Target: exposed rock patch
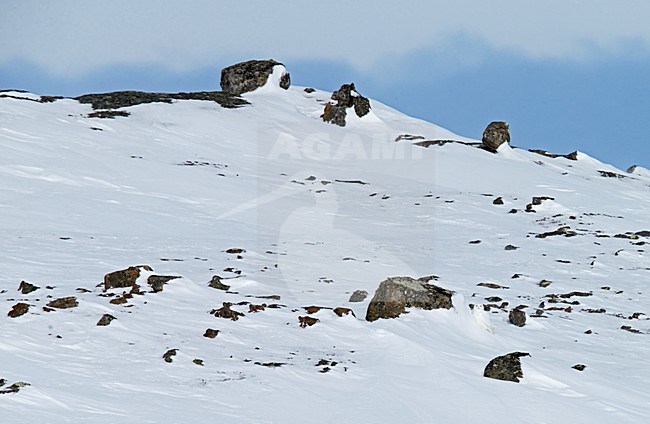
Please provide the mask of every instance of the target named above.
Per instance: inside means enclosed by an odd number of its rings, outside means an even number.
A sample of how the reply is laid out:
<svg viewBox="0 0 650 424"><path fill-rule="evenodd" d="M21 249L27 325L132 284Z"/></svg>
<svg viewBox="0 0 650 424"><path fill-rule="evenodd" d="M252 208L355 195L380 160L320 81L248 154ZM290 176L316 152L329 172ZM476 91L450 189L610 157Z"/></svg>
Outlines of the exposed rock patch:
<svg viewBox="0 0 650 424"><path fill-rule="evenodd" d="M12 318L15 318L21 316L25 314L29 311L29 305L25 303L20 302L16 304L12 306L12 308L8 313L7 315Z"/></svg>
<svg viewBox="0 0 650 424"><path fill-rule="evenodd" d="M244 314L235 310L231 310L232 303L227 302L223 302L223 306L221 308L210 311L210 313L216 317L218 317L232 320L233 321L238 321L239 317L244 316Z"/></svg>
<svg viewBox="0 0 650 424"><path fill-rule="evenodd" d="M166 103L170 103L174 100L197 100L212 101L216 102L225 108L235 108L250 104L245 100L228 93L220 92L160 93L154 93L135 91L119 91L110 93L90 94L80 96L74 99L82 103L92 105L93 109L115 109L149 103L159 102ZM126 115L117 115L120 116L128 116L128 111ZM123 111L114 111L117 112L125 112Z"/></svg>
<svg viewBox="0 0 650 424"><path fill-rule="evenodd" d="M283 64L271 59L267 60L251 60L235 64L225 68L221 72L221 80L220 84L223 92L231 95L238 96L244 93L252 91L265 85L275 66L283 66ZM290 74L286 71L281 77L279 85L286 90L290 87Z"/></svg>
<svg viewBox="0 0 650 424"><path fill-rule="evenodd" d="M162 358L163 358L165 362L170 363L174 362L173 361L173 356L176 356L177 352L178 349L171 349L169 350L163 354Z"/></svg>
<svg viewBox="0 0 650 424"><path fill-rule="evenodd" d="M99 326L108 326L112 321L116 319L115 317L109 314L104 314L97 323L96 325Z"/></svg>
<svg viewBox="0 0 650 424"><path fill-rule="evenodd" d="M557 157L565 158L570 160L577 161L578 157L578 152L576 151L563 155L550 153L544 150L538 149L529 149L530 152L552 158L559 158Z"/></svg>
<svg viewBox="0 0 650 424"><path fill-rule="evenodd" d="M342 85L339 90L333 92L331 99L337 103L328 102L321 117L325 122L329 122L342 127L346 125L347 110L354 107L354 111L358 117L362 117L369 113L370 109L370 101L357 92L354 83Z"/></svg>
<svg viewBox="0 0 650 424"><path fill-rule="evenodd" d="M178 279L182 277L178 276L171 276L153 275L148 277L147 282L152 288L152 291L155 293L163 291L163 286L173 279Z"/></svg>
<svg viewBox="0 0 650 424"><path fill-rule="evenodd" d="M526 315L524 311L518 308L515 308L510 311L509 316L509 322L514 325L519 327L523 327L525 325L526 321Z"/></svg>
<svg viewBox="0 0 650 424"><path fill-rule="evenodd" d="M114 288L118 288L133 287L137 286L136 281L140 275L141 269L148 271L153 271L151 267L147 265L143 265L139 266L133 266L123 270L115 271L105 275L104 280L104 291Z"/></svg>
<svg viewBox="0 0 650 424"><path fill-rule="evenodd" d="M56 299L49 302L47 306L52 308L63 309L73 308L78 306L78 302L75 296L71 296L69 297L65 297Z"/></svg>
<svg viewBox="0 0 650 424"><path fill-rule="evenodd" d="M41 288L37 286L26 281L22 281L19 286L18 289L21 293L25 295L33 292Z"/></svg>
<svg viewBox="0 0 650 424"><path fill-rule="evenodd" d="M312 326L320 321L319 319L307 316L299 316L298 321L299 319L299 324L301 328L305 328L308 326Z"/></svg>
<svg viewBox="0 0 650 424"><path fill-rule="evenodd" d="M216 338L219 333L219 330L208 328L203 335L203 337L209 338L212 339Z"/></svg>
<svg viewBox="0 0 650 424"><path fill-rule="evenodd" d="M374 321L381 318L396 318L401 314L406 312L406 308L413 307L427 310L440 309L449 309L453 307L451 299L453 292L425 282L408 277L393 277L382 281L369 304L366 316L366 321Z"/></svg>
<svg viewBox="0 0 650 424"><path fill-rule="evenodd" d="M208 284L209 287L220 290L227 291L230 289L230 286L222 283L222 279L219 275L214 275Z"/></svg>
<svg viewBox="0 0 650 424"><path fill-rule="evenodd" d="M520 360L521 357L530 356L530 353L520 352L514 352L501 356L495 358L489 362L484 371L484 377L506 381L519 382L519 378L523 378L523 373Z"/></svg>

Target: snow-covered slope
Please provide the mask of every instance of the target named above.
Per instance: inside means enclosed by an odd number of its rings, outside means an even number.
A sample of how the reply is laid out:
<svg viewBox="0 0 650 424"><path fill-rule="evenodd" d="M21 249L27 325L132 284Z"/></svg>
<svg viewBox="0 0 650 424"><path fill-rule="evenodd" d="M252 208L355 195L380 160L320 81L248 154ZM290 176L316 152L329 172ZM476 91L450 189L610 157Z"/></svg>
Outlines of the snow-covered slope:
<svg viewBox="0 0 650 424"><path fill-rule="evenodd" d="M650 177L644 173L627 174L580 153L577 161L546 157L503 145L496 154L455 142L423 148L396 137L406 134L437 140L472 141L372 101L372 112L361 119L349 113L346 128L324 123L319 117L331 93L280 89L271 83L243 96L251 105L229 110L213 102L188 100L125 107L131 116L112 119L89 118L91 106L69 99L41 104L35 94L13 92L0 100L0 379L31 384L18 392L0 395L1 414L17 422L234 422L457 422L474 419L486 423L522 422L637 423L650 421L650 370L645 366L650 350L648 238L631 234L650 229ZM413 310L399 318L365 322L365 308L380 282L390 276L421 276L438 275L436 285L455 291L453 310ZM158 275L182 276L167 283L162 292L135 295L124 304L112 304L99 284L108 272L146 264ZM519 384L483 378L483 369L493 357L515 351L531 353L522 362L524 377ZM245 315L234 321L213 316L209 311L242 301L280 306L250 313L248 304L231 306ZM309 305L351 308L355 315L338 316L327 308L311 315L320 322L302 329L298 321ZM45 312L48 301L76 295L78 307ZM526 304L527 323L521 328L508 323L509 310ZM6 315L18 301L31 305L28 313L13 319ZM577 236L534 237L568 225ZM230 292L207 287L213 275L221 275ZM25 296L16 289L23 279L41 288ZM361 303L347 302L354 290L367 290L371 295ZM108 326L95 325L105 312L117 318ZM524 210L536 195L552 198ZM170 364L161 358L169 349L178 349ZM215 339L202 336L208 327L220 331ZM504 308L475 306L507 302ZM559 297L574 291L589 295ZM137 280L145 287L148 271ZM571 367L586 364L582 372Z"/></svg>

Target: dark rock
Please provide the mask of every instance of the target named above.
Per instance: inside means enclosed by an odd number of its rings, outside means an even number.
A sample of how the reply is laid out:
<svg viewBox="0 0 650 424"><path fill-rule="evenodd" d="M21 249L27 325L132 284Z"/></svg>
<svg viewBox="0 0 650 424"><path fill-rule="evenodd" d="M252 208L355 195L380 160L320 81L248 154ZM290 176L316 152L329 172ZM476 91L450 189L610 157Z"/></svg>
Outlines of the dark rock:
<svg viewBox="0 0 650 424"><path fill-rule="evenodd" d="M287 365L286 363L274 362L264 362L266 363L258 362L254 362L255 365L264 366L264 367L273 368L281 367L282 366Z"/></svg>
<svg viewBox="0 0 650 424"><path fill-rule="evenodd" d="M344 315L346 315L351 314L351 315L356 317L354 313L350 308L342 307L337 307L333 309L333 311L337 316L341 317Z"/></svg>
<svg viewBox="0 0 650 424"><path fill-rule="evenodd" d="M163 291L163 286L173 279L182 278L179 276L171 276L153 275L148 277L147 282L152 288L153 292L155 293Z"/></svg>
<svg viewBox="0 0 650 424"><path fill-rule="evenodd" d="M549 286L552 282L548 280L542 279L538 284L540 287L545 288Z"/></svg>
<svg viewBox="0 0 650 424"><path fill-rule="evenodd" d="M586 367L586 365L582 364L577 364L572 367L572 368L577 370L579 371L583 371Z"/></svg>
<svg viewBox="0 0 650 424"><path fill-rule="evenodd" d="M126 117L130 116L130 113L126 111L116 110L102 110L96 111L88 114L88 118L112 119L115 119L115 117Z"/></svg>
<svg viewBox="0 0 650 424"><path fill-rule="evenodd" d="M304 89L305 92L310 94L311 93L315 92L316 90L314 88L308 87Z"/></svg>
<svg viewBox="0 0 650 424"><path fill-rule="evenodd" d="M65 297L53 300L48 303L47 306L52 308L63 309L72 308L78 306L78 302L75 296L71 296L69 297Z"/></svg>
<svg viewBox="0 0 650 424"><path fill-rule="evenodd" d="M344 127L346 123L345 119L347 115L347 109L353 107L355 112L358 117L362 117L369 113L370 109L370 101L357 92L354 83L342 85L339 90L333 92L331 99L337 103L328 102L321 117L325 122L329 122Z"/></svg>
<svg viewBox="0 0 650 424"><path fill-rule="evenodd" d="M532 198L532 205L541 205L543 201L550 200L555 200L555 198L547 196L536 196Z"/></svg>
<svg viewBox="0 0 650 424"><path fill-rule="evenodd" d="M173 356L176 356L177 352L178 349L171 349L164 353L162 357L166 363L171 363L173 362Z"/></svg>
<svg viewBox="0 0 650 424"><path fill-rule="evenodd" d="M556 158L560 157L575 161L577 160L578 152L576 151L570 153L565 155L557 154L550 153L544 150L538 149L529 149L530 152L542 155L548 157L552 158Z"/></svg>
<svg viewBox="0 0 650 424"><path fill-rule="evenodd" d="M76 98L80 103L91 104L94 109L114 109L155 102L170 103L174 100L192 100L213 101L225 108L235 108L250 104L245 100L228 93L220 92L162 93L153 93L134 91L120 91L116 92L84 95ZM120 111L114 111L119 112L127 113L127 115L116 115L119 116L128 116L128 112ZM96 116L99 117L112 117L110 116Z"/></svg>
<svg viewBox="0 0 650 424"><path fill-rule="evenodd" d="M0 394L2 394L17 393L21 388L26 387L31 385L31 384L24 382L17 382L5 388L0 390Z"/></svg>
<svg viewBox="0 0 650 424"><path fill-rule="evenodd" d="M505 246L504 250L508 251L517 250L518 248L519 247L509 244Z"/></svg>
<svg viewBox="0 0 650 424"><path fill-rule="evenodd" d="M535 238L546 238L552 236L561 236L570 237L575 236L578 234L574 231L570 230L570 227L566 226L562 227L561 227L554 231L537 234L536 233Z"/></svg>
<svg viewBox="0 0 650 424"><path fill-rule="evenodd" d="M492 203L495 205L503 205L504 203L502 197L498 197L494 199Z"/></svg>
<svg viewBox="0 0 650 424"><path fill-rule="evenodd" d="M146 265L142 265L140 266L133 266L126 269L113 272L105 275L104 280L104 291L114 288L136 287L136 280L139 278L141 269L148 271L153 271L151 267Z"/></svg>
<svg viewBox="0 0 650 424"><path fill-rule="evenodd" d="M368 294L368 292L364 290L357 290L352 293L352 294L349 299L349 302L355 303L358 302L362 302L367 298Z"/></svg>
<svg viewBox="0 0 650 424"><path fill-rule="evenodd" d="M308 326L312 326L320 321L319 319L307 316L299 316L298 320L301 328L305 328Z"/></svg>
<svg viewBox="0 0 650 424"><path fill-rule="evenodd" d="M597 172L603 177L612 178L623 179L627 178L631 178L624 175L613 172L607 171L598 170Z"/></svg>
<svg viewBox="0 0 650 424"><path fill-rule="evenodd" d="M510 143L509 126L506 122L497 121L495 122L491 122L486 128L483 134L482 141L484 147L488 150L493 152L497 151L498 147L504 143Z"/></svg>
<svg viewBox="0 0 650 424"><path fill-rule="evenodd" d="M214 288L220 290L228 291L230 288L230 286L222 283L221 280L222 280L220 276L216 275L214 275L208 284L209 287Z"/></svg>
<svg viewBox="0 0 650 424"><path fill-rule="evenodd" d="M520 309L516 308L510 311L509 316L509 322L514 325L519 327L523 327L525 325L526 321L526 316L525 312Z"/></svg>
<svg viewBox="0 0 650 424"><path fill-rule="evenodd" d="M313 314L318 312L323 308L321 307L312 305L312 306L303 307L304 310L309 314Z"/></svg>
<svg viewBox="0 0 650 424"><path fill-rule="evenodd" d="M413 307L427 310L440 309L449 309L453 307L451 299L453 292L425 282L408 277L392 277L381 282L372 299L369 304L366 316L366 321L374 321L381 318L396 318L401 314L406 312L406 308Z"/></svg>
<svg viewBox="0 0 650 424"><path fill-rule="evenodd" d="M23 294L28 294L41 288L26 281L22 281L19 286L18 291L19 291Z"/></svg>
<svg viewBox="0 0 650 424"><path fill-rule="evenodd" d="M208 328L203 335L203 337L209 338L213 339L216 338L219 333L219 330Z"/></svg>
<svg viewBox="0 0 650 424"><path fill-rule="evenodd" d="M210 311L210 313L216 317L224 318L234 320L232 321L237 321L240 317L245 315L240 312L231 309L232 303L227 302L223 302L223 306L221 308Z"/></svg>
<svg viewBox="0 0 650 424"><path fill-rule="evenodd" d="M644 231L639 231L635 233L636 236L643 237L649 237L650 239L650 231L646 230L642 230Z"/></svg>
<svg viewBox="0 0 650 424"><path fill-rule="evenodd" d="M252 60L235 64L225 68L221 72L221 80L220 84L223 91L226 93L237 96L254 90L265 85L269 77L273 72L274 67L283 64L270 59L268 60ZM280 83L280 87L286 90L290 85L290 76L286 72L281 78Z"/></svg>
<svg viewBox="0 0 650 424"><path fill-rule="evenodd" d="M493 289L509 289L509 287L500 285L495 283L486 282L482 282L482 283L477 284L477 286L485 287Z"/></svg>
<svg viewBox="0 0 650 424"><path fill-rule="evenodd" d="M112 321L116 319L115 317L109 314L104 314L97 323L96 325L99 326L108 326Z"/></svg>
<svg viewBox="0 0 650 424"><path fill-rule="evenodd" d="M239 248L230 248L225 251L225 252L229 254L238 254L245 253L246 251L245 249Z"/></svg>
<svg viewBox="0 0 650 424"><path fill-rule="evenodd" d="M200 366L204 366L204 361L201 359L196 358L196 359L193 360L193 363Z"/></svg>
<svg viewBox="0 0 650 424"><path fill-rule="evenodd" d="M506 381L519 382L519 378L523 378L523 373L520 360L521 357L530 356L530 353L520 352L514 352L501 356L495 358L489 362L484 371L484 377Z"/></svg>
<svg viewBox="0 0 650 424"><path fill-rule="evenodd" d="M8 313L7 315L12 318L15 318L23 315L27 313L29 309L29 305L25 303L20 302L16 304L12 307L12 308Z"/></svg>
<svg viewBox="0 0 650 424"><path fill-rule="evenodd" d="M249 313L253 313L261 311L264 311L266 308L266 304L254 305L256 304L249 304Z"/></svg>

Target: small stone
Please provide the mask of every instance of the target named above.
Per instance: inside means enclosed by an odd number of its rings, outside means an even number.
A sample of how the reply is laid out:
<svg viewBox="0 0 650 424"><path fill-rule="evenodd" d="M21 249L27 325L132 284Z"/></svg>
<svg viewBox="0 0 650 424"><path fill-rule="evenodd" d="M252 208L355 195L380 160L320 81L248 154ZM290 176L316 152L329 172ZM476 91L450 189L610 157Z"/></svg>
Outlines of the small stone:
<svg viewBox="0 0 650 424"><path fill-rule="evenodd" d="M115 317L109 314L104 314L97 323L96 325L99 326L108 326L111 322L112 321L116 319Z"/></svg>
<svg viewBox="0 0 650 424"><path fill-rule="evenodd" d="M364 290L357 290L352 293L352 294L349 299L349 302L354 303L358 302L362 302L367 298L368 294L368 292Z"/></svg>
<svg viewBox="0 0 650 424"><path fill-rule="evenodd" d="M340 317L350 314L353 316L355 316L354 312L349 308L343 307L337 307L333 309L333 312Z"/></svg>
<svg viewBox="0 0 650 424"><path fill-rule="evenodd" d="M572 368L577 370L579 371L583 371L586 367L586 365L582 364L577 364L572 367Z"/></svg>
<svg viewBox="0 0 650 424"><path fill-rule="evenodd" d="M503 205L504 203L502 197L498 197L494 199L492 203L495 205Z"/></svg>
<svg viewBox="0 0 650 424"><path fill-rule="evenodd" d="M193 360L193 363L200 366L204 366L204 361L202 359L198 359L198 358Z"/></svg>
<svg viewBox="0 0 650 424"><path fill-rule="evenodd" d="M155 293L163 291L163 286L173 279L178 279L182 277L178 276L169 276L153 275L148 277L147 282L152 288L152 291Z"/></svg>
<svg viewBox="0 0 650 424"><path fill-rule="evenodd" d="M242 316L244 316L244 314L240 312L231 309L232 303L227 302L223 302L223 306L218 309L210 311L210 313L217 317L229 319L236 321Z"/></svg>
<svg viewBox="0 0 650 424"><path fill-rule="evenodd" d="M48 303L47 306L52 308L63 309L72 308L78 306L78 302L75 296L71 296L69 297L65 297L53 300Z"/></svg>
<svg viewBox="0 0 650 424"><path fill-rule="evenodd" d="M29 305L25 303L20 302L16 304L12 307L12 308L8 313L7 315L12 318L15 318L23 315L27 313L29 309Z"/></svg>
<svg viewBox="0 0 650 424"><path fill-rule="evenodd" d="M173 362L173 356L176 356L177 352L178 349L171 349L166 352L165 353L162 357L166 363L171 363Z"/></svg>
<svg viewBox="0 0 650 424"><path fill-rule="evenodd" d="M222 283L222 279L219 275L214 275L208 284L209 287L214 288L220 290L228 291L230 288L230 286Z"/></svg>
<svg viewBox="0 0 650 424"><path fill-rule="evenodd" d="M19 286L18 290L23 294L28 294L41 288L37 286L30 283L26 281L22 281Z"/></svg>
<svg viewBox="0 0 650 424"><path fill-rule="evenodd" d="M219 330L208 328L203 335L203 337L209 338L212 339L216 338L219 333Z"/></svg>
<svg viewBox="0 0 650 424"><path fill-rule="evenodd" d="M509 244L505 246L504 250L509 251L517 250L520 247L515 246L511 244Z"/></svg>
<svg viewBox="0 0 650 424"><path fill-rule="evenodd" d="M246 251L245 249L241 248L230 248L225 251L225 252L229 254L238 254L245 253Z"/></svg>
<svg viewBox="0 0 650 424"><path fill-rule="evenodd" d="M540 287L545 288L551 285L552 283L551 281L543 279L538 284Z"/></svg>
<svg viewBox="0 0 650 424"><path fill-rule="evenodd" d="M299 323L301 328L305 328L308 326L312 326L321 320L312 317L306 316L299 316Z"/></svg>

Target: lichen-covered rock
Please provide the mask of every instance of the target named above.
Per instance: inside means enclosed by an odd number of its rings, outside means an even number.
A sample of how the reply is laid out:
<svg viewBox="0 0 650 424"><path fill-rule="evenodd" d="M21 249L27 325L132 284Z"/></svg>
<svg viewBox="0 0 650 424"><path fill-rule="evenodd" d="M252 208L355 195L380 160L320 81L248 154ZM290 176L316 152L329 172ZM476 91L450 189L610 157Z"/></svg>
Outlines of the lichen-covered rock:
<svg viewBox="0 0 650 424"><path fill-rule="evenodd" d="M12 318L16 318L23 315L27 313L29 309L29 305L25 303L20 302L16 304L12 306L12 308L8 313L7 315Z"/></svg>
<svg viewBox="0 0 650 424"><path fill-rule="evenodd" d="M484 147L488 150L493 152L497 151L498 147L505 143L510 143L509 126L506 122L499 121L495 121L490 123L486 128L483 134L482 141Z"/></svg>
<svg viewBox="0 0 650 424"><path fill-rule="evenodd" d="M369 113L370 109L370 101L357 92L354 83L342 85L339 90L333 92L331 99L337 103L328 102L321 117L325 122L329 122L344 127L346 123L345 119L347 115L347 108L353 108L358 117L362 117Z"/></svg>
<svg viewBox="0 0 650 424"><path fill-rule="evenodd" d="M19 286L18 289L22 294L28 294L41 288L37 286L26 281L22 281Z"/></svg>
<svg viewBox="0 0 650 424"><path fill-rule="evenodd" d="M109 314L104 314L97 323L96 325L99 326L108 326L112 321L116 319L115 317Z"/></svg>
<svg viewBox="0 0 650 424"><path fill-rule="evenodd" d="M506 381L519 382L519 379L524 377L522 372L520 358L531 355L529 353L521 352L513 352L511 353L497 357L491 360L484 370L484 377Z"/></svg>
<svg viewBox="0 0 650 424"><path fill-rule="evenodd" d="M349 299L349 302L354 303L358 302L362 302L367 298L368 294L368 292L364 290L357 290L352 293L352 294Z"/></svg>
<svg viewBox="0 0 650 424"><path fill-rule="evenodd" d="M65 297L56 299L49 302L47 306L51 308L64 309L73 308L78 306L78 302L75 296Z"/></svg>
<svg viewBox="0 0 650 424"><path fill-rule="evenodd" d="M265 85L275 66L283 66L283 64L271 59L267 60L252 60L235 64L225 68L221 72L221 80L220 84L223 91L229 94L238 96L244 93L252 91ZM290 84L290 75L286 71L280 78L279 86L285 90L289 88Z"/></svg>
<svg viewBox="0 0 650 424"><path fill-rule="evenodd" d="M413 307L427 310L440 309L451 309L453 306L451 299L453 292L418 279L418 280L408 277L392 277L381 282L377 290L368 307L366 318L367 321L374 321L381 318L395 318L406 311L406 307Z"/></svg>
<svg viewBox="0 0 650 424"><path fill-rule="evenodd" d="M142 265L140 266L133 266L126 269L113 272L105 275L104 280L104 290L115 288L136 287L136 281L140 275L141 269L148 271L153 271L151 267L146 265Z"/></svg>

